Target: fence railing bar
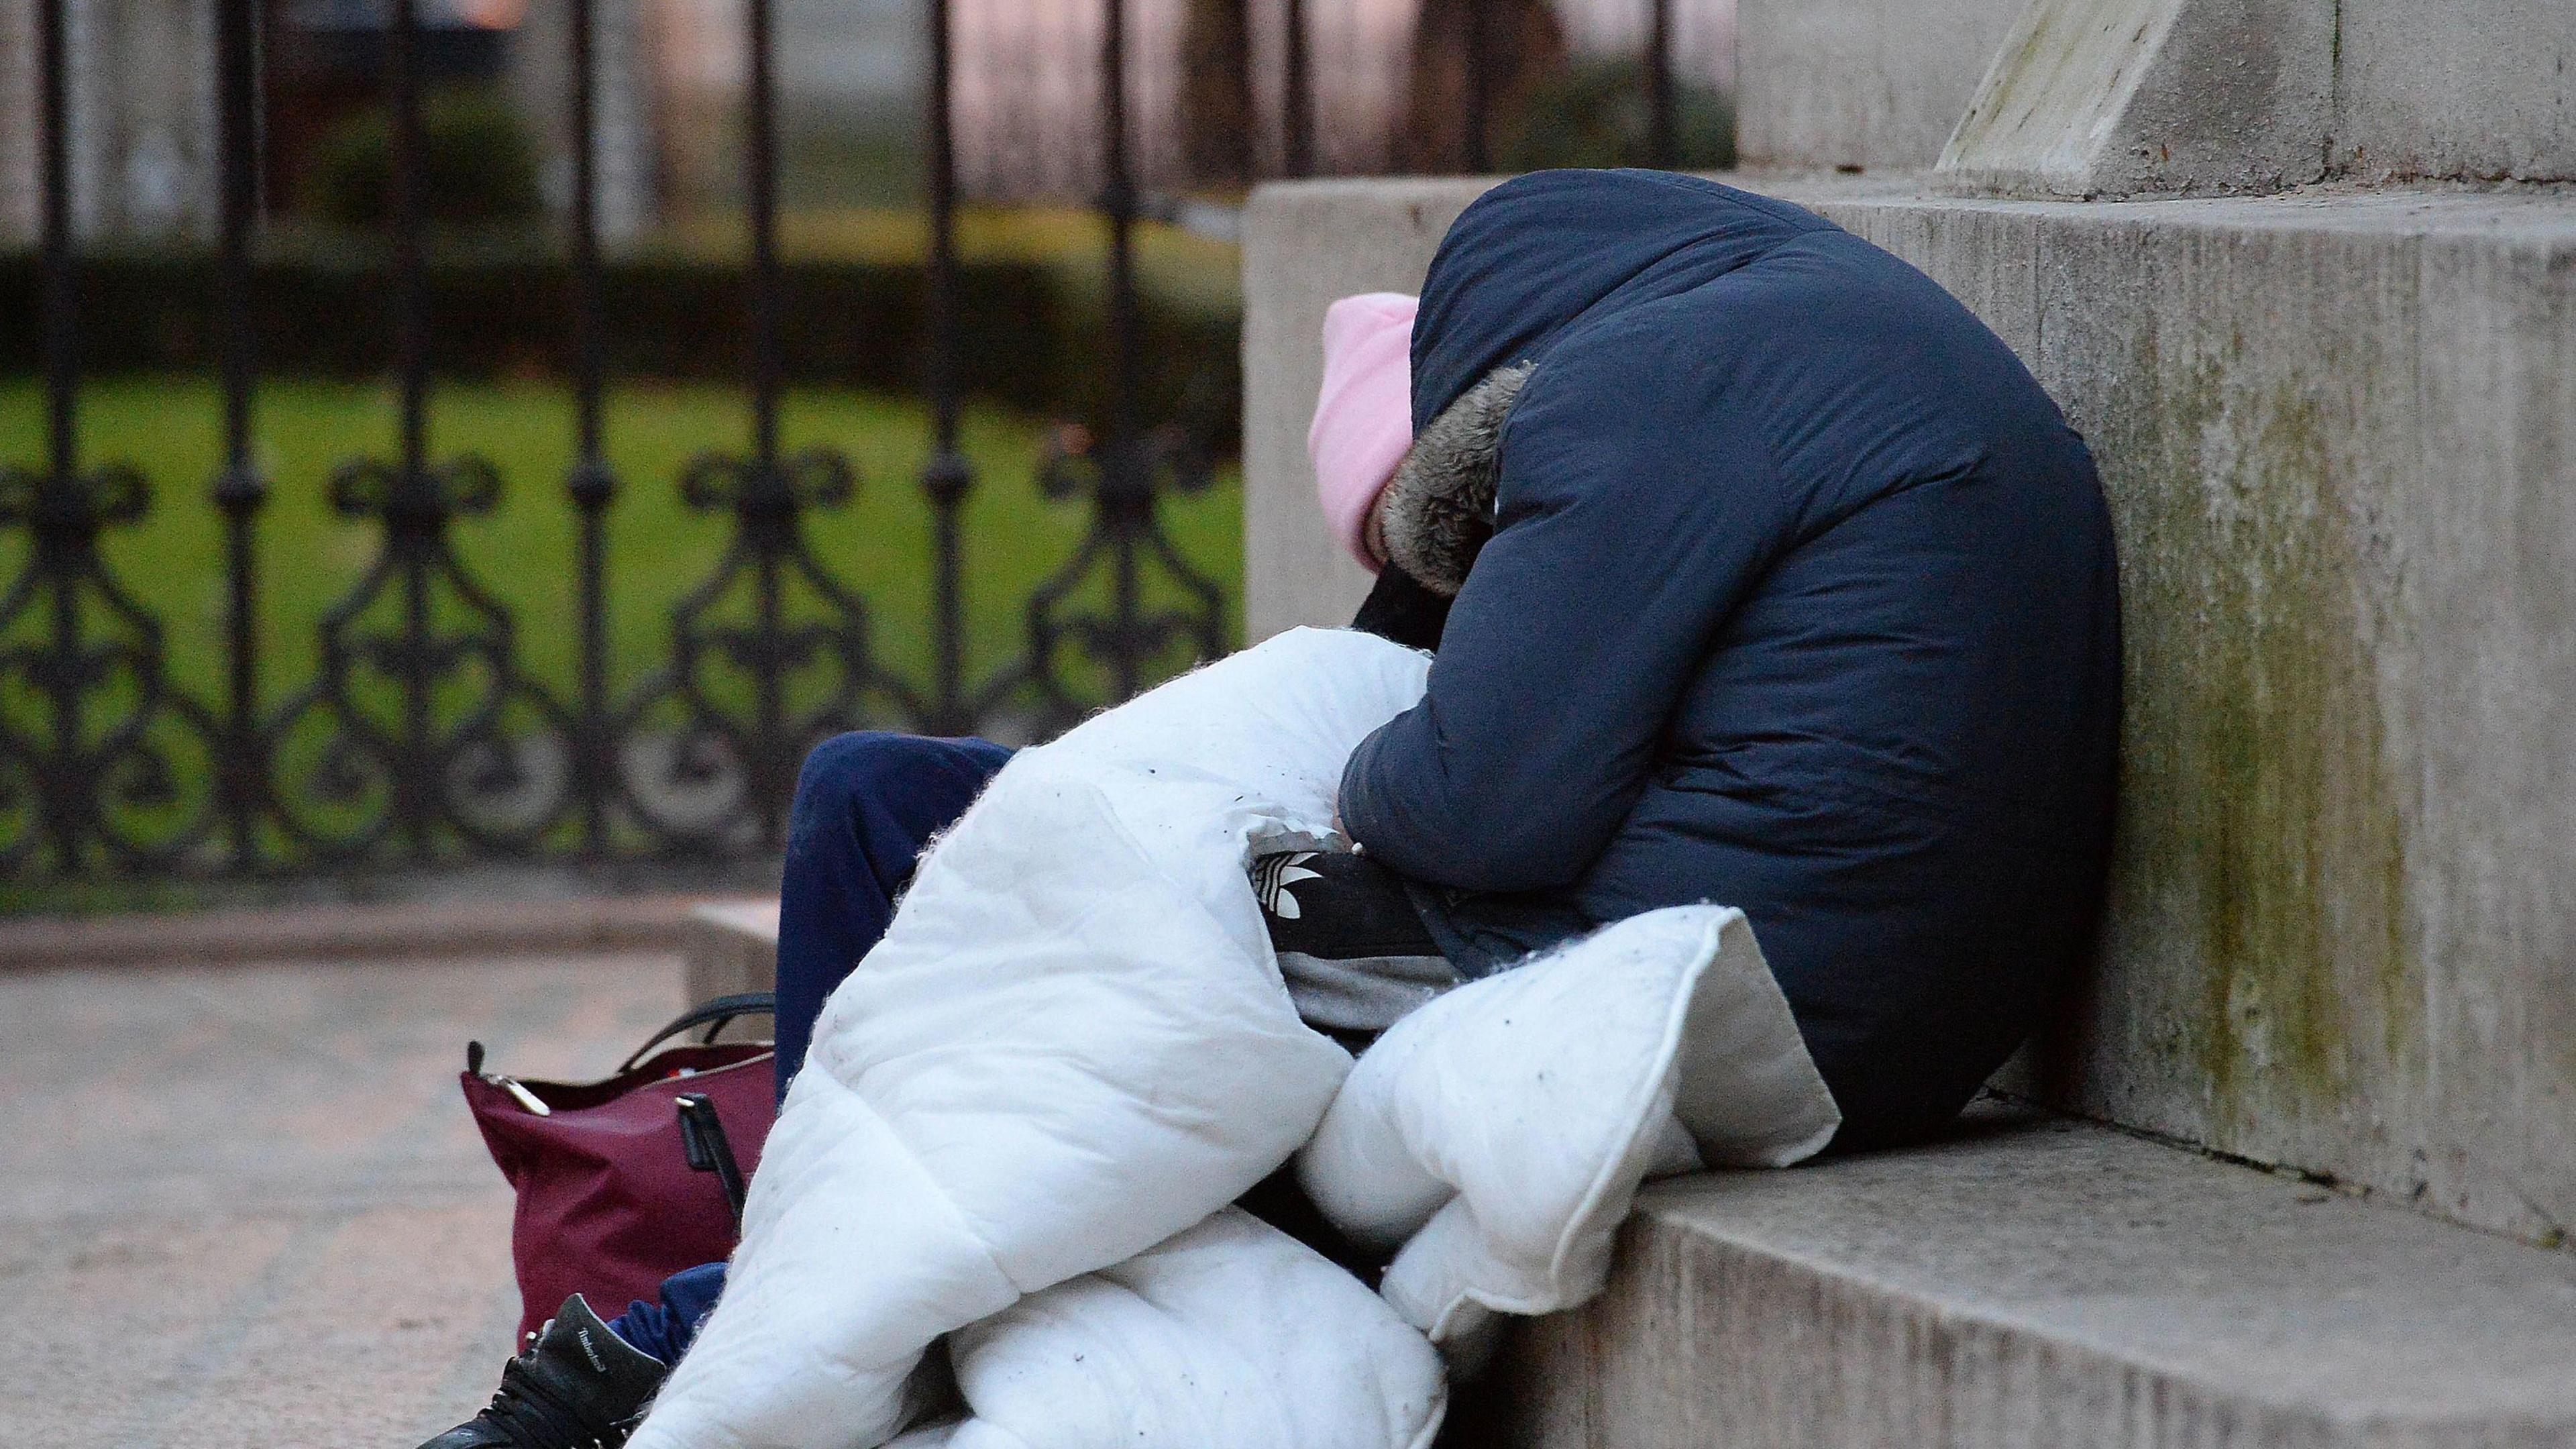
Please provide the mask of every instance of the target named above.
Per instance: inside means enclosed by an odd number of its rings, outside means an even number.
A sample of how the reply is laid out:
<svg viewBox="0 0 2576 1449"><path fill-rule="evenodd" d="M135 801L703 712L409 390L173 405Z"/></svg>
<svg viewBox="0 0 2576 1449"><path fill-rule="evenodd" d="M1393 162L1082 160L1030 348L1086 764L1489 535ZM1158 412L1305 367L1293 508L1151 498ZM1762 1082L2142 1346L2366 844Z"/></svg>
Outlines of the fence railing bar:
<svg viewBox="0 0 2576 1449"><path fill-rule="evenodd" d="M225 461L228 479L249 474L253 468L251 429L256 348L249 306L249 250L258 205L257 24L254 0L219 0L217 45L219 236L218 276Z"/></svg>
<svg viewBox="0 0 2576 1449"><path fill-rule="evenodd" d="M1128 112L1127 0L1104 0L1103 81L1104 206L1110 226L1108 324L1111 333L1109 408L1097 503L1116 545L1112 552L1111 676L1120 699L1140 692L1145 650L1137 628L1140 597L1136 542L1154 522L1153 477L1137 415L1141 342L1133 244L1140 197L1133 174Z"/></svg>
<svg viewBox="0 0 2576 1449"><path fill-rule="evenodd" d="M938 734L962 734L971 728L964 693L961 504L974 479L961 449L956 256L956 165L953 114L954 41L950 0L929 0L931 50L926 105L928 236L926 313L927 347L925 379L932 420L932 449L921 481L933 509L934 543L932 598L934 661L931 728Z"/></svg>
<svg viewBox="0 0 2576 1449"><path fill-rule="evenodd" d="M77 356L76 305L69 163L69 100L65 0L39 0L39 36L43 308L43 353L45 370L49 483L58 488L70 488L77 472L76 419Z"/></svg>
<svg viewBox="0 0 2576 1449"><path fill-rule="evenodd" d="M394 0L385 39L385 73L390 115L390 169L389 220L395 315L394 361L398 388L400 464L409 481L426 471L428 323L423 230L422 164L423 130L418 73L418 0Z"/></svg>
<svg viewBox="0 0 2576 1449"><path fill-rule="evenodd" d="M778 316L780 276L776 244L777 157L772 0L750 0L746 6L748 62L745 129L746 209L751 274L749 339L755 463L762 470L775 470L778 451Z"/></svg>
<svg viewBox="0 0 2576 1449"><path fill-rule="evenodd" d="M570 0L568 19L571 80L569 126L571 134L573 172L569 211L577 458L586 465L598 462L602 451L601 410L603 343L600 326L599 253L596 209L597 171L595 24L595 0Z"/></svg>
<svg viewBox="0 0 2576 1449"><path fill-rule="evenodd" d="M236 865L246 869L256 864L263 778L258 679L257 577L254 527L269 489L254 454L252 428L258 351L251 306L250 247L259 205L258 96L259 25L255 0L221 0L218 15L218 145L220 232L217 293L225 461L212 495L225 524L228 597L226 620L227 668L226 716L217 759L217 781Z"/></svg>
<svg viewBox="0 0 2576 1449"><path fill-rule="evenodd" d="M1493 46L1486 0L1469 0L1464 6L1463 50L1465 78L1464 168L1470 174L1483 174L1490 170L1489 133L1492 104L1491 77Z"/></svg>
<svg viewBox="0 0 2576 1449"><path fill-rule="evenodd" d="M743 515L745 526L774 531L793 527L795 503L779 461L779 296L781 283L776 238L777 175L773 0L748 0L747 11L749 58L746 129L747 207L752 270L750 352L754 416L753 458L742 487L751 505ZM752 798L759 802L764 831L774 836L793 771L793 743L786 738L783 661L773 648L755 671L756 733L750 776ZM766 531L755 545L758 627L763 641L779 641L783 617L779 539Z"/></svg>
<svg viewBox="0 0 2576 1449"><path fill-rule="evenodd" d="M429 476L427 443L429 317L425 270L422 102L417 71L419 31L416 0L393 0L385 50L391 126L391 239L396 317L395 364L399 394L399 460L390 491L388 525L399 549L403 591L404 646L396 652L402 697L401 749L394 768L397 810L414 856L425 861L433 855L436 778L432 764L432 580L423 543L415 536L435 511L436 481Z"/></svg>
<svg viewBox="0 0 2576 1449"><path fill-rule="evenodd" d="M1137 351L1137 307L1132 239L1140 200L1132 173L1128 138L1126 0L1103 0L1105 13L1101 51L1104 184L1100 204L1108 229L1108 310L1110 379L1106 437L1112 452L1127 441L1134 428Z"/></svg>
<svg viewBox="0 0 2576 1449"><path fill-rule="evenodd" d="M50 574L52 654L61 664L49 671L45 683L53 720L57 759L39 775L42 814L53 837L57 863L67 873L79 868L82 848L82 798L88 786L76 764L83 735L82 685L69 662L80 656L79 580L54 553L62 548L64 524L82 513L77 431L78 335L68 138L69 102L65 0L39 0L39 37L43 279L42 345L45 373L48 454L29 518L37 568Z"/></svg>
<svg viewBox="0 0 2576 1449"><path fill-rule="evenodd" d="M1673 0L1649 0L1650 9L1644 77L1649 118L1649 156L1652 167L1669 170L1678 165L1679 151L1672 57Z"/></svg>
<svg viewBox="0 0 2576 1449"><path fill-rule="evenodd" d="M1315 168L1314 120L1309 39L1305 0L1283 0L1282 117L1284 174L1293 178L1311 176Z"/></svg>
<svg viewBox="0 0 2576 1449"><path fill-rule="evenodd" d="M584 849L595 856L607 850L607 802L613 777L606 675L605 512L616 492L616 481L604 455L603 427L605 352L597 207L596 37L594 0L569 0L573 180L570 210L570 275L575 406L576 458L565 488L578 513L579 700L571 758Z"/></svg>

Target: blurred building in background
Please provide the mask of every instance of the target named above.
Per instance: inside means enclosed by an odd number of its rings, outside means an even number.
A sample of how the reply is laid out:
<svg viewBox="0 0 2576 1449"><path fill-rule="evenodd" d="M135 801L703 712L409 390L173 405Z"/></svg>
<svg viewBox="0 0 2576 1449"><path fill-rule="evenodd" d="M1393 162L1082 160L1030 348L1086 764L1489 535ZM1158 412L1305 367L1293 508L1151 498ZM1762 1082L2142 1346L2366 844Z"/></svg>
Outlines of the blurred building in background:
<svg viewBox="0 0 2576 1449"><path fill-rule="evenodd" d="M151 244L205 237L213 222L213 7L200 0L67 0L76 224L85 241ZM662 218L730 207L741 196L740 116L748 58L744 0L635 0L598 6L601 219L609 240L631 238ZM527 0L420 0L429 147L472 194L432 198L445 220L527 220L522 211L560 212L569 187L566 7ZM774 0L783 200L790 205L903 204L917 193L927 7L918 0ZM959 178L967 195L990 200L1088 199L1100 189L1100 65L1105 0L953 0ZM1284 170L1284 5L1277 0L1127 0L1131 145L1138 180L1155 189L1231 188ZM1464 169L1469 0L1306 0L1316 170L1343 174ZM264 195L272 213L364 224L385 167L378 90L386 0L268 0L265 13ZM1481 39L1494 166L1585 161L1582 110L1603 95L1633 96L1649 0L1490 0ZM0 0L0 244L28 242L37 233L36 0ZM1733 82L1734 0L1674 0L1674 73L1687 95L1721 96Z"/></svg>
<svg viewBox="0 0 2576 1449"><path fill-rule="evenodd" d="M216 209L214 7L203 0L66 0L69 139L76 230L85 242L152 244L210 237ZM562 107L569 59L564 6L516 0L418 0L423 39L418 59L433 99L427 119L434 171L474 176L505 203L514 189L559 208L569 188L569 139ZM385 0L269 0L264 9L262 140L265 202L274 214L331 209L341 192L385 171L380 96ZM655 213L659 162L657 19L666 2L646 7L601 5L598 38L602 222L611 235L632 234ZM0 0L0 241L25 243L37 233L38 166L37 0Z"/></svg>
<svg viewBox="0 0 2576 1449"><path fill-rule="evenodd" d="M1151 187L1221 186L1283 171L1284 12L1278 0L1129 0L1130 113L1139 179ZM954 0L959 68L956 104L961 182L970 194L996 199L1089 195L1099 187L1098 51L1105 8L1100 0ZM1468 0L1305 0L1317 170L1329 174L1457 170L1464 162ZM1648 0L1475 0L1487 6L1486 67L1498 146L1529 129L1528 113L1581 88L1586 68L1624 67L1632 81L1651 15ZM1675 78L1687 90L1718 97L1732 88L1735 0L1673 0Z"/></svg>
<svg viewBox="0 0 2576 1449"><path fill-rule="evenodd" d="M168 236L210 231L215 201L211 143L214 91L212 7L192 0L79 0L67 15L72 102L66 149L75 179L75 221L85 236ZM38 84L35 0L0 0L0 241L22 241L35 235L38 225Z"/></svg>
<svg viewBox="0 0 2576 1449"><path fill-rule="evenodd" d="M563 209L570 192L569 38L566 6L525 0L419 0L423 37L418 59L429 100L424 112L433 212L448 211L447 220L508 222ZM386 0L270 0L265 50L263 150L268 205L280 213L315 212L346 222L373 218L330 213L365 204L334 189L381 183L382 61ZM650 11L623 4L598 5L595 43L602 227L612 238L633 235L655 212L656 169Z"/></svg>
<svg viewBox="0 0 2576 1449"><path fill-rule="evenodd" d="M912 200L919 187L922 114L928 45L926 6L919 0L774 0L773 19L783 198L788 204L879 204ZM661 203L670 212L687 213L737 202L741 195L740 118L749 58L744 0L640 0Z"/></svg>

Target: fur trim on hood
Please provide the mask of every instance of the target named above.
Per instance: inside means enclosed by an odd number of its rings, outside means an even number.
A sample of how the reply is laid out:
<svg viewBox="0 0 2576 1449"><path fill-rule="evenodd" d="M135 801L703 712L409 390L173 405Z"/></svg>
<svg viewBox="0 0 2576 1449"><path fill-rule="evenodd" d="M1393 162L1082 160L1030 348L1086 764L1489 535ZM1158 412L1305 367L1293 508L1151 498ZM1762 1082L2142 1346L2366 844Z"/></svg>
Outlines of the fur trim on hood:
<svg viewBox="0 0 2576 1449"><path fill-rule="evenodd" d="M1388 561L1443 597L1455 597L1493 526L1501 435L1511 409L1536 364L1523 362L1496 369L1462 395L1419 433L1386 488L1379 520Z"/></svg>

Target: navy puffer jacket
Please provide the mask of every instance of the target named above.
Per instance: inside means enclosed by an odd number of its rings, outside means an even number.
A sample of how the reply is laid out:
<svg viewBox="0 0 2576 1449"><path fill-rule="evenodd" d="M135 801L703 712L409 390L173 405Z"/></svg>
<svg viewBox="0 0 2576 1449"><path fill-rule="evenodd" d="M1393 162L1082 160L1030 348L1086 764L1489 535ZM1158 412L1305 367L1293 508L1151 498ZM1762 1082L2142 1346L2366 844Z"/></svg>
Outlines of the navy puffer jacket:
<svg viewBox="0 0 2576 1449"><path fill-rule="evenodd" d="M1430 271L1412 344L1417 446L1486 447L1489 500L1471 495L1481 545L1448 614L1425 700L1372 735L1349 761L1341 801L1350 834L1386 864L1420 881L1432 929L1471 972L1646 909L1707 899L1744 908L1846 1118L1845 1145L1895 1140L1946 1121L2030 1031L2089 946L2106 874L2119 708L2118 600L2110 522L2086 447L2011 352L1960 304L1908 265L1798 207L1697 179L1643 172L1551 172L1517 179L1484 196L1453 225ZM1450 458L1430 470L1473 491L1479 460Z"/></svg>

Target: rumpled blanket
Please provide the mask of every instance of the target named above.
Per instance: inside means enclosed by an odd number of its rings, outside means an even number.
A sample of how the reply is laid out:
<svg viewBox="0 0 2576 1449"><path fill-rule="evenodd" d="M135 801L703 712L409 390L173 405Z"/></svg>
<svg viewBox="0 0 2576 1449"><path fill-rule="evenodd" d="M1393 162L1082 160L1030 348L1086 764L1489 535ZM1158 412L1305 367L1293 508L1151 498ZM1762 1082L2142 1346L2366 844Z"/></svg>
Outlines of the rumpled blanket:
<svg viewBox="0 0 2576 1449"><path fill-rule="evenodd" d="M1296 630L1181 678L1016 757L924 858L886 936L832 997L762 1155L725 1294L632 1440L641 1449L1421 1449L1438 1432L1449 1366L1473 1366L1500 1313L1556 1312L1599 1291L1615 1230L1647 1175L1717 1166L1787 1166L1822 1148L1840 1121L1740 912L1713 905L1655 911L1438 998L1391 1030L1358 1061L1296 1018L1245 873L1259 850L1348 847L1333 826L1340 768L1362 737L1422 696L1428 657L1350 630ZM1399 1250L1379 1293L1230 1203L1293 1156L1305 1188L1346 1233Z"/></svg>

